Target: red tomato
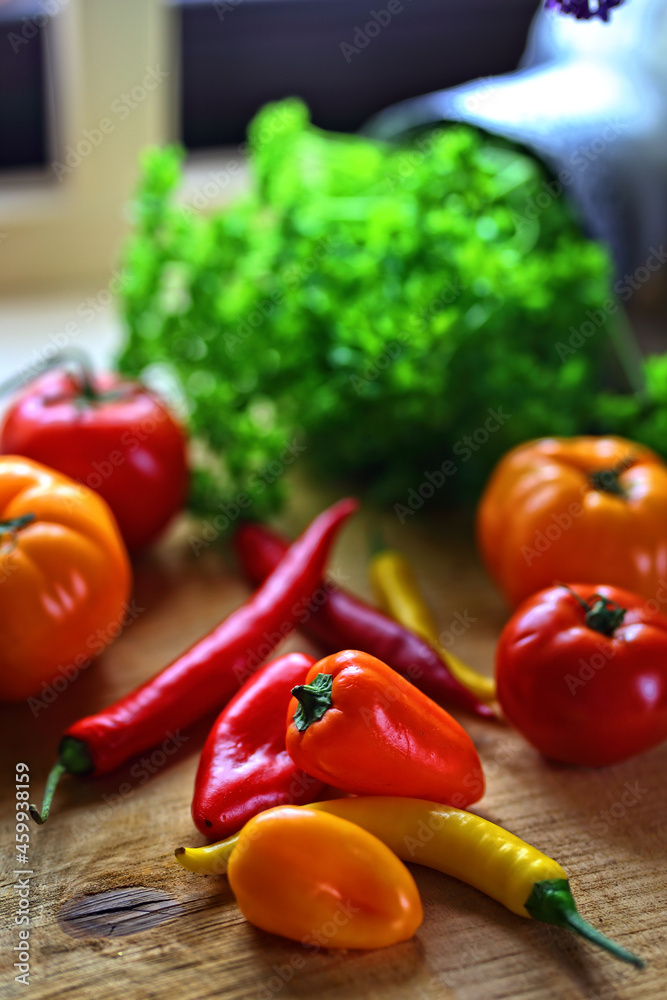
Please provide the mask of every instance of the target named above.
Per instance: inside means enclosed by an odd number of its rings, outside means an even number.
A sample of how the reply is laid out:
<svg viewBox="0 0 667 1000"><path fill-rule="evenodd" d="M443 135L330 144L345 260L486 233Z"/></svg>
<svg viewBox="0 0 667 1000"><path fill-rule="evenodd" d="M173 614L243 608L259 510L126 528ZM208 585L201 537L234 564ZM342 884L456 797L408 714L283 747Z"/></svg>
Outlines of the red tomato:
<svg viewBox="0 0 667 1000"><path fill-rule="evenodd" d="M0 432L0 452L29 457L67 475L94 490L105 499L115 516L127 548L136 550L149 545L183 506L187 492L188 476L184 433L162 402L142 384L113 375L96 376L90 389L80 375L57 369L44 375L30 384L9 409Z"/></svg>
<svg viewBox="0 0 667 1000"><path fill-rule="evenodd" d="M619 762L667 740L667 618L657 609L659 603L611 586L574 585L569 589L561 584L534 594L519 607L501 633L496 655L497 698L508 720L544 755L558 761L587 766L602 766Z"/></svg>

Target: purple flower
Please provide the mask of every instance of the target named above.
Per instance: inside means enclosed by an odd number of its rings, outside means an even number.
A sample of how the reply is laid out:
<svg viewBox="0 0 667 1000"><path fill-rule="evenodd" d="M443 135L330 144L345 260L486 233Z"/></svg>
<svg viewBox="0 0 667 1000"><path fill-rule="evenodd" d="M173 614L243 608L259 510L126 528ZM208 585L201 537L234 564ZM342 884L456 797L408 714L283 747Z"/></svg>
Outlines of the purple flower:
<svg viewBox="0 0 667 1000"><path fill-rule="evenodd" d="M578 19L589 19L597 16L605 22L609 19L610 10L620 5L625 0L546 0L546 7L558 9L561 13L572 15Z"/></svg>

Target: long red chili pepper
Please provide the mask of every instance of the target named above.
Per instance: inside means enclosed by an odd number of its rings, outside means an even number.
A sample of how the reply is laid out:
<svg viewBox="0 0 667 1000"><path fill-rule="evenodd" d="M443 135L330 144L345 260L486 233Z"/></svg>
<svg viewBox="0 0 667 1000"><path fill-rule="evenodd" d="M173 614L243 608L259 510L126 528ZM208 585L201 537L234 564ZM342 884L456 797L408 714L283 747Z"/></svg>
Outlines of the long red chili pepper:
<svg viewBox="0 0 667 1000"><path fill-rule="evenodd" d="M437 653L422 639L359 598L326 581L315 594L298 625L328 653L348 648L363 650L389 664L435 701L458 707L485 718L494 718L493 710L479 701L451 675ZM242 568L249 580L256 584L265 579L284 555L289 542L266 526L253 522L246 522L240 526L234 537L234 546Z"/></svg>
<svg viewBox="0 0 667 1000"><path fill-rule="evenodd" d="M264 660L301 618L303 609L321 581L330 549L340 528L357 507L356 499L344 499L320 514L290 548L256 592L211 632L151 679L103 711L76 721L65 733L59 745L59 758L47 781L42 812L30 805L31 816L40 824L46 821L57 781L64 773L101 775L110 772L137 754L160 743L170 731L188 726L213 709L223 706L258 665Z"/></svg>
<svg viewBox="0 0 667 1000"><path fill-rule="evenodd" d="M257 813L275 806L291 804L302 805L314 801L323 789L324 783L300 770L291 760L285 745L285 719L293 687L303 684L316 658L302 653L287 653L265 665L252 676L224 708L210 732L202 752L197 773L191 814L197 829L209 839L220 840L236 832Z"/></svg>

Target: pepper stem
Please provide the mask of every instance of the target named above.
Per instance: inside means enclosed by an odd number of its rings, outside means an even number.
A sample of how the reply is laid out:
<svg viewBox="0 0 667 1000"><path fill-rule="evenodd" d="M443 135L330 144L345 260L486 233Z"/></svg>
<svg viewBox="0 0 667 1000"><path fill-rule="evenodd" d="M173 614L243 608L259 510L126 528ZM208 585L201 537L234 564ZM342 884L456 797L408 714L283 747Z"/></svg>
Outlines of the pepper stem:
<svg viewBox="0 0 667 1000"><path fill-rule="evenodd" d="M41 812L37 808L34 804L30 804L29 809L30 814L33 820L40 825L44 824L48 818L55 790L60 779L67 771L66 765L58 761L51 770L48 776L45 789Z"/></svg>
<svg viewBox="0 0 667 1000"><path fill-rule="evenodd" d="M17 542L19 532L30 524L35 521L35 514L28 513L12 519L0 522L0 554L8 555L15 549ZM3 535L9 535L8 541L3 540Z"/></svg>
<svg viewBox="0 0 667 1000"><path fill-rule="evenodd" d="M617 958L638 968L645 968L645 961L614 942L598 931L583 918L579 914L567 879L553 879L535 883L530 896L524 905L530 916L537 920L566 928L605 950Z"/></svg>
<svg viewBox="0 0 667 1000"><path fill-rule="evenodd" d="M70 736L65 736L61 741L59 749L59 759L50 772L47 779L41 812L34 804L29 804L29 811L33 820L41 826L45 823L49 815L54 793L60 779L65 773L76 774L87 774L94 770L94 764L89 749L83 741Z"/></svg>
<svg viewBox="0 0 667 1000"><path fill-rule="evenodd" d="M565 926L583 938L600 947L621 960L640 969L646 968L646 961L625 949L602 934L576 912L570 915Z"/></svg>
<svg viewBox="0 0 667 1000"><path fill-rule="evenodd" d="M333 675L326 673L319 673L309 685L299 685L293 688L291 693L298 700L299 704L293 718L298 732L304 732L313 723L319 720L332 705L332 699L331 695L333 682Z"/></svg>

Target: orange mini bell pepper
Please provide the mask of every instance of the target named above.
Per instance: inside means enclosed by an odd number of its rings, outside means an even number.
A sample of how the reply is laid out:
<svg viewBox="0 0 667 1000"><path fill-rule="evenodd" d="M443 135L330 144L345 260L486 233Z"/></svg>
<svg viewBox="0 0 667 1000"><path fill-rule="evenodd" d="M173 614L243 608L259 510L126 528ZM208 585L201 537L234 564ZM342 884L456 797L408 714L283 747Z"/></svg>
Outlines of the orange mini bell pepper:
<svg viewBox="0 0 667 1000"><path fill-rule="evenodd" d="M303 807L279 806L257 815L244 826L229 861L228 877L238 905L246 919L261 929L298 941L307 947L364 949L381 948L410 938L423 921L423 911L417 887L408 869L383 842L349 820Z"/></svg>
<svg viewBox="0 0 667 1000"><path fill-rule="evenodd" d="M361 795L392 795L417 797L464 808L480 799L484 791L484 775L477 752L467 732L444 710L383 662L363 652L346 650L322 659L311 668L304 684L294 688L289 710L286 747L294 762L307 773L345 791Z"/></svg>

